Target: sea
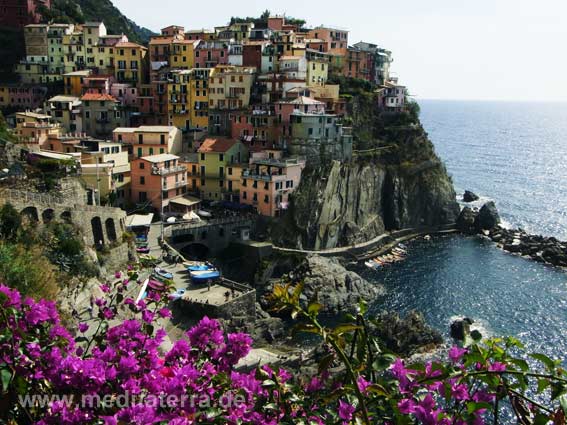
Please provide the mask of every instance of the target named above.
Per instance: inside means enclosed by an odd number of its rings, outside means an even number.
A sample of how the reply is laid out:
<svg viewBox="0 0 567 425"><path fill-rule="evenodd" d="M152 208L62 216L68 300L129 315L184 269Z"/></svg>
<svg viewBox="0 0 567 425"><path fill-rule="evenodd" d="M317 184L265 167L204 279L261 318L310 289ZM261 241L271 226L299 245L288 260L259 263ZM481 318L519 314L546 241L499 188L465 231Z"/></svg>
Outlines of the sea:
<svg viewBox="0 0 567 425"><path fill-rule="evenodd" d="M371 311L394 310L404 314L412 310L422 311L427 322L447 336L451 322L457 318L465 316L473 319L477 328L486 336L516 336L525 344L528 352L541 352L564 361L567 357L567 272L503 252L491 242L478 237L467 237L455 235L410 241L406 260L377 272L366 269L362 272L367 279L384 284L388 293L375 301ZM531 233L543 234L567 241L567 103L541 103L421 100L420 104L422 123L453 180L460 201L464 190L469 189L481 197L473 206L479 206L489 200L495 201L505 226L522 228Z"/></svg>

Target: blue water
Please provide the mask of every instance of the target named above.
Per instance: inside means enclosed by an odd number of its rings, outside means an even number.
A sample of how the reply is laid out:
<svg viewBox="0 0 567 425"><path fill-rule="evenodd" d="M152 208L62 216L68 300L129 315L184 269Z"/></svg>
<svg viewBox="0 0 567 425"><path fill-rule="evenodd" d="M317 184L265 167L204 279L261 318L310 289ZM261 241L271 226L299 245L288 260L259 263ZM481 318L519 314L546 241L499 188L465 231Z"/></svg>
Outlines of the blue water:
<svg viewBox="0 0 567 425"><path fill-rule="evenodd" d="M422 122L435 146L437 152L446 164L459 194L463 193L464 189L470 189L485 199L495 200L504 221L511 225L523 227L530 233L541 233L567 240L567 103L464 102L460 101L420 101Z"/></svg>
<svg viewBox="0 0 567 425"><path fill-rule="evenodd" d="M456 316L469 316L475 320L485 335L516 335L533 351L538 351L563 359L567 358L567 272L526 260L499 250L491 243L476 237L448 236L433 239L430 243L419 239L410 243L408 259L382 272L365 271L368 279L385 283L387 296L377 300L374 310L389 309L404 313L414 309L423 312L428 323L447 334L450 323ZM444 160L458 190L471 189L485 199L495 200L503 218L510 225L523 227L531 232L548 234L567 239L567 199L565 192L567 177L567 104L426 101L421 103L423 123L440 157Z"/></svg>

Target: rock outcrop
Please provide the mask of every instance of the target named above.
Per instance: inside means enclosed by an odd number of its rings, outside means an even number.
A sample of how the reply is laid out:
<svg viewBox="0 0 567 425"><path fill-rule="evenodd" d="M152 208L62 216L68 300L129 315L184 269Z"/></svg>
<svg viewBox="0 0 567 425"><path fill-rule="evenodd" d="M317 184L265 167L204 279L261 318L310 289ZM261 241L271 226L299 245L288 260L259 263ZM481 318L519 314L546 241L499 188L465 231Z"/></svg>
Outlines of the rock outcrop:
<svg viewBox="0 0 567 425"><path fill-rule="evenodd" d="M334 163L305 173L299 190L294 193L291 208L284 221L284 225L275 236L276 241L283 245L318 250L350 245L367 241L387 231L411 227L444 225L456 221L459 211L454 190L442 164L438 162L429 162L403 169L372 164L350 163Z"/></svg>
<svg viewBox="0 0 567 425"><path fill-rule="evenodd" d="M535 261L561 267L567 267L567 241L560 241L555 238L529 234L522 229L506 229L500 225L500 217L494 202L487 202L478 212L473 210L468 207L463 208L457 220L457 227L459 231L467 235L480 234L486 236L496 243L498 247L508 252L526 257Z"/></svg>
<svg viewBox="0 0 567 425"><path fill-rule="evenodd" d="M478 200L480 198L474 192L467 190L466 189L463 195L463 201L467 203L473 202Z"/></svg>
<svg viewBox="0 0 567 425"><path fill-rule="evenodd" d="M461 232L465 234L471 235L476 233L477 231L475 223L478 213L474 211L468 207L464 207L461 211L458 218L456 223L457 229Z"/></svg>
<svg viewBox="0 0 567 425"><path fill-rule="evenodd" d="M407 356L412 354L419 350L429 350L443 343L443 338L439 332L427 325L426 321L421 313L415 311L411 311L402 319L397 312L384 312L377 315L377 325L373 326L371 332L378 337L385 345L390 350L402 356Z"/></svg>
<svg viewBox="0 0 567 425"><path fill-rule="evenodd" d="M346 270L338 259L313 255L307 257L305 261L288 274L289 278L297 282L301 281L304 286L300 301L304 308L312 301L317 301L324 306L319 313L323 315L338 315L349 312L353 313L361 300L369 302L373 301L380 295L384 293L384 289L381 285L370 283L354 272ZM279 282L279 279L273 279L269 285L265 287L261 301L262 306L269 310L269 303L266 296L272 292L273 284Z"/></svg>
<svg viewBox="0 0 567 425"><path fill-rule="evenodd" d="M475 224L477 231L490 230L494 229L501 222L499 214L495 204L493 201L491 201L484 204L480 210L475 220Z"/></svg>
<svg viewBox="0 0 567 425"><path fill-rule="evenodd" d="M561 267L567 267L567 241L560 241L553 237L547 237L539 235L531 235L521 229L507 229L497 226L487 236L495 242L497 246L509 252L526 257L535 261Z"/></svg>

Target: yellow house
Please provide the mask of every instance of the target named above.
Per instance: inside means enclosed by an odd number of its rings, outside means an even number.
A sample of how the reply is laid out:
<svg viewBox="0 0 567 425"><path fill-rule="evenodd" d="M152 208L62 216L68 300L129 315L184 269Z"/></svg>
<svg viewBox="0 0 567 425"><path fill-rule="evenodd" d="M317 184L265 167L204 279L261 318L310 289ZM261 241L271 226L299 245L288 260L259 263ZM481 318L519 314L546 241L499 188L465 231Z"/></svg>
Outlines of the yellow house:
<svg viewBox="0 0 567 425"><path fill-rule="evenodd" d="M191 71L190 87L191 101L190 105L191 117L191 123L192 127L204 128L208 128L208 118L209 90L208 83L209 81L210 69L202 68L196 68Z"/></svg>
<svg viewBox="0 0 567 425"><path fill-rule="evenodd" d="M238 109L249 106L250 102L251 91L256 71L255 67L246 67L227 65L218 65L210 72L209 81L209 108L216 109Z"/></svg>
<svg viewBox="0 0 567 425"><path fill-rule="evenodd" d="M129 83L136 86L142 83L146 82L147 66L147 48L138 44L130 42L119 42L114 47L114 57L115 77L118 83Z"/></svg>
<svg viewBox="0 0 567 425"><path fill-rule="evenodd" d="M172 70L170 74L170 82L167 86L167 92L169 125L184 129L197 128L206 128L208 125L208 102L209 96L208 81L210 69L193 69L191 70Z"/></svg>
<svg viewBox="0 0 567 425"><path fill-rule="evenodd" d="M197 41L187 40L173 39L170 46L169 66L172 68L189 69L193 68L194 64L194 51L195 45L199 43Z"/></svg>
<svg viewBox="0 0 567 425"><path fill-rule="evenodd" d="M91 70L82 70L67 73L63 75L64 89L65 95L78 96L82 96L82 91L83 83L85 78L91 76Z"/></svg>
<svg viewBox="0 0 567 425"><path fill-rule="evenodd" d="M69 33L64 34L62 40L62 45L64 53L64 67L66 72L72 72L86 68L86 51L83 38L83 31L76 30Z"/></svg>
<svg viewBox="0 0 567 425"><path fill-rule="evenodd" d="M307 61L307 75L306 80L307 86L324 86L328 78L329 64L328 60L319 58L313 58Z"/></svg>
<svg viewBox="0 0 567 425"><path fill-rule="evenodd" d="M129 195L128 191L131 179L130 174L130 166L128 153L123 144L114 142L93 140L84 142L85 149L82 153L81 158L81 162L82 178L88 187L92 189L99 190L102 198L108 197L111 192L115 200L114 205L123 205ZM97 174L100 181L101 182L97 182Z"/></svg>
<svg viewBox="0 0 567 425"><path fill-rule="evenodd" d="M241 164L246 163L248 159L248 151L244 144L238 140L219 137L205 139L198 151L199 173L201 179L200 184L201 198L208 200L233 200L238 194L240 187L240 177L242 173L242 168Z"/></svg>
<svg viewBox="0 0 567 425"><path fill-rule="evenodd" d="M167 84L167 104L169 125L180 128L189 129L191 125L190 118L191 118L190 107L191 102L189 84L191 74L191 70L172 70L172 71L169 77L169 84Z"/></svg>

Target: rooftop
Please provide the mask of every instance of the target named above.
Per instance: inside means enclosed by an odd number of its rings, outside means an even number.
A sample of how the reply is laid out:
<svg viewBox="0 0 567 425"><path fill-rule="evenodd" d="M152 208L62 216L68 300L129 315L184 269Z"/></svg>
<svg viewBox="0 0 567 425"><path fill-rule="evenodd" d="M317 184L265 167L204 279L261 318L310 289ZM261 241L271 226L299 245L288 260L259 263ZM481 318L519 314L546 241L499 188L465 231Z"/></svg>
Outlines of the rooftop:
<svg viewBox="0 0 567 425"><path fill-rule="evenodd" d="M143 46L136 43L130 42L119 42L114 46L117 47L134 48L138 48L147 49L147 48Z"/></svg>
<svg viewBox="0 0 567 425"><path fill-rule="evenodd" d="M141 159L154 163L159 163L167 161L175 160L179 159L179 157L175 155L171 154L159 154L155 155L147 156L141 158Z"/></svg>
<svg viewBox="0 0 567 425"><path fill-rule="evenodd" d="M79 71L70 72L62 75L66 76L90 76L91 74L91 70L81 70Z"/></svg>
<svg viewBox="0 0 567 425"><path fill-rule="evenodd" d="M74 96L62 95L58 95L53 97L48 100L50 102L79 102L81 98Z"/></svg>
<svg viewBox="0 0 567 425"><path fill-rule="evenodd" d="M21 115L32 118L39 119L49 119L52 117L48 115L31 112L17 112L17 115Z"/></svg>
<svg viewBox="0 0 567 425"><path fill-rule="evenodd" d="M91 93L85 93L81 98L82 101L110 101L119 102L116 98L111 95L107 94Z"/></svg>
<svg viewBox="0 0 567 425"><path fill-rule="evenodd" d="M223 153L227 151L233 147L238 141L234 139L222 138L207 138L202 144L198 151L200 153L210 153L214 152Z"/></svg>
<svg viewBox="0 0 567 425"><path fill-rule="evenodd" d="M283 100L278 103L283 103L297 105L325 105L325 103L305 96L301 96L293 100Z"/></svg>

